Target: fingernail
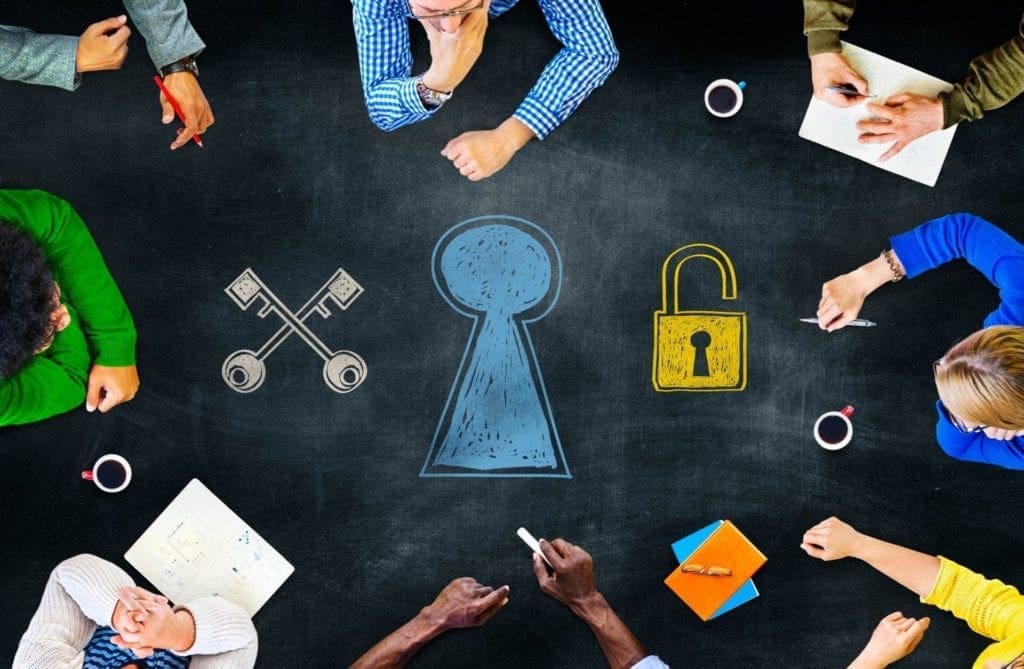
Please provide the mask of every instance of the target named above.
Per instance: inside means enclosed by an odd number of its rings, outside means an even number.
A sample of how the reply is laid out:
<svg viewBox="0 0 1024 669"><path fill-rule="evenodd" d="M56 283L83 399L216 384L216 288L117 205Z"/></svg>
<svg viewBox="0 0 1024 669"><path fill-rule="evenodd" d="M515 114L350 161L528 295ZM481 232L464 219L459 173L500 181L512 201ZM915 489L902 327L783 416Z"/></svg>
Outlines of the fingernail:
<svg viewBox="0 0 1024 669"><path fill-rule="evenodd" d="M93 412L96 410L96 406L88 403L87 402L86 407L87 412Z"/></svg>

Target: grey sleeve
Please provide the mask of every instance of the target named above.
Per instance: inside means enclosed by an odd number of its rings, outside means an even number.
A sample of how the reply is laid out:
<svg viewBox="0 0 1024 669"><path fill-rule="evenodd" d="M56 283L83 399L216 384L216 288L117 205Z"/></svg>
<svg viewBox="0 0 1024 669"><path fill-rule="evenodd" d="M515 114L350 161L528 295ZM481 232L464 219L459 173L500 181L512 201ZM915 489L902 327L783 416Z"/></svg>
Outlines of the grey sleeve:
<svg viewBox="0 0 1024 669"><path fill-rule="evenodd" d="M187 9L183 0L124 0L125 7L132 21L144 38L151 59L157 69L204 50L205 45L188 20Z"/></svg>
<svg viewBox="0 0 1024 669"><path fill-rule="evenodd" d="M76 72L76 53L78 41L78 36L37 34L25 28L0 25L0 78L33 84L54 86L70 91L75 90L81 82Z"/></svg>

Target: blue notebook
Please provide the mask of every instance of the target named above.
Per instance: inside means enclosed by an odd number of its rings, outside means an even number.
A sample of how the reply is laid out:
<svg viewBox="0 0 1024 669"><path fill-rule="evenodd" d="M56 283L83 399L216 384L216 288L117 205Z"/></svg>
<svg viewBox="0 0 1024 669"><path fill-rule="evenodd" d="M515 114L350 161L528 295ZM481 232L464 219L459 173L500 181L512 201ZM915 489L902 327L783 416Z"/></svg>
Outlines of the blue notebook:
<svg viewBox="0 0 1024 669"><path fill-rule="evenodd" d="M724 521L719 520L673 543L672 549L679 563L683 565L689 557ZM748 579L708 620L714 619L727 612L756 598L759 593L752 579Z"/></svg>

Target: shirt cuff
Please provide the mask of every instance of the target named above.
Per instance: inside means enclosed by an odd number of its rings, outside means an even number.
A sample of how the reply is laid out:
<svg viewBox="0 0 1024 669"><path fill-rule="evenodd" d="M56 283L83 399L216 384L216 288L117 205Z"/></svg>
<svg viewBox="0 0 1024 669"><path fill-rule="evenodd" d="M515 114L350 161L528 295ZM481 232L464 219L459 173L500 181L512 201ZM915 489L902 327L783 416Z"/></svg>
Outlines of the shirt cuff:
<svg viewBox="0 0 1024 669"><path fill-rule="evenodd" d="M826 52L842 52L842 47L840 37L840 31L834 30L814 30L807 33L807 43L808 55L811 56Z"/></svg>
<svg viewBox="0 0 1024 669"><path fill-rule="evenodd" d="M631 667L631 669L668 669L668 665L663 662L658 656L653 655L649 655Z"/></svg>
<svg viewBox="0 0 1024 669"><path fill-rule="evenodd" d="M542 140L560 124L560 120L556 114L535 98L526 97L515 112L514 116L528 127L538 139Z"/></svg>
<svg viewBox="0 0 1024 669"><path fill-rule="evenodd" d="M418 116L417 120L422 120L436 113L443 105L430 109L425 106L416 89L416 83L420 77L410 77L401 84L399 91L402 106Z"/></svg>
<svg viewBox="0 0 1024 669"><path fill-rule="evenodd" d="M80 86L82 79L81 75L77 72L77 49L79 37L59 35L54 37L60 46L56 51L58 55L53 65L53 71L56 75L52 84L67 91L74 91Z"/></svg>

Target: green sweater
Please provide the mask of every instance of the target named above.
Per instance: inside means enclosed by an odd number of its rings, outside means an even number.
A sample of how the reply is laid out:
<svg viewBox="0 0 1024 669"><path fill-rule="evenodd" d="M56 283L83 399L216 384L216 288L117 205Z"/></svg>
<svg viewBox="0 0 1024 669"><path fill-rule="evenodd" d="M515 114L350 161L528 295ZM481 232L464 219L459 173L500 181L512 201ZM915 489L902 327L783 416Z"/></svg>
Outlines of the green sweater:
<svg viewBox="0 0 1024 669"><path fill-rule="evenodd" d="M68 203L44 191L0 190L0 220L25 231L36 239L44 251L71 317L70 325L56 335L51 346L33 358L14 376L0 380L0 426L34 422L67 411L84 402L89 370L92 364L107 366L127 366L135 364L136 332L128 309L85 225Z"/></svg>
<svg viewBox="0 0 1024 669"><path fill-rule="evenodd" d="M961 121L971 121L981 118L985 112L1002 107L1024 91L1024 16L1015 36L1000 46L975 58L970 62L968 75L954 86L953 91L941 94L944 112L944 127L947 128ZM804 32L808 40L808 53L812 56L819 53L841 51L840 32L846 30L855 8L856 0L804 0Z"/></svg>

